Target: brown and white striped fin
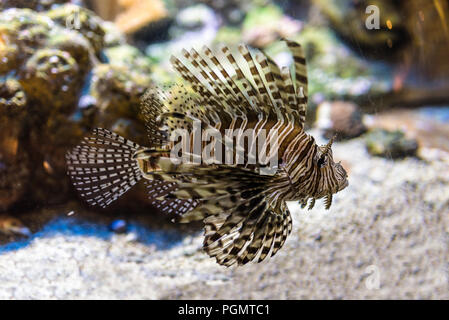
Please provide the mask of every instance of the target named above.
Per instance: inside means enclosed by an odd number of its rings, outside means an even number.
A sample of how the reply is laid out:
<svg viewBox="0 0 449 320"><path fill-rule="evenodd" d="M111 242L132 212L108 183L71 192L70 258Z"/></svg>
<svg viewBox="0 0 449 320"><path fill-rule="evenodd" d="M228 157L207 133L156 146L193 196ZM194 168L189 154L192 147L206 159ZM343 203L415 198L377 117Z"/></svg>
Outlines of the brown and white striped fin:
<svg viewBox="0 0 449 320"><path fill-rule="evenodd" d="M295 69L294 77L295 81L296 103L296 108L301 124L305 121L306 112L308 100L308 82L306 61L304 51L302 47L299 43L289 40L285 39L288 47L292 54L294 63L294 71Z"/></svg>
<svg viewBox="0 0 449 320"><path fill-rule="evenodd" d="M207 107L203 106L198 103L196 95L181 84L176 84L161 88L152 88L148 90L144 97L141 111L145 118L148 131L148 135L151 143L151 147L159 147L167 143L172 132L178 129L184 129L188 130L192 128L192 123L196 120L204 122L208 125L211 122L210 117L213 115L207 111Z"/></svg>
<svg viewBox="0 0 449 320"><path fill-rule="evenodd" d="M225 46L221 48L221 54L215 54L208 48L204 46L202 54L193 49L189 51L182 50L183 60L172 56L171 61L174 67L186 81L190 82L193 90L199 94L199 104L208 106L216 112L223 118L230 118L243 117L247 119L253 119L262 114L269 116L274 115L280 120L287 118L303 127L306 113L308 88L306 64L303 49L298 43L290 40L285 40L293 56L295 72L291 74L288 69L281 69L268 57L262 53L256 53L245 45L239 45L240 56L237 60L229 48Z"/></svg>
<svg viewBox="0 0 449 320"><path fill-rule="evenodd" d="M239 88L234 78L228 72L223 65L219 60L207 46L203 46L203 52L207 57L218 70L223 80L216 74L212 70L211 75L215 81L223 83L226 87L226 93L233 96L235 101L237 110L243 114L245 110L254 109L253 102L249 98L247 94L240 89ZM230 51L228 47L223 47L221 51L226 55L228 60L234 62L234 66L236 66L235 60ZM240 68L237 66L238 70L238 74L241 74Z"/></svg>
<svg viewBox="0 0 449 320"><path fill-rule="evenodd" d="M160 211L164 213L170 214L183 215L197 206L198 202L190 199L165 199L165 197L174 191L178 188L178 184L175 182L169 182L162 180L155 179L151 180L147 180L146 184L148 191L148 196L150 201L152 205Z"/></svg>
<svg viewBox="0 0 449 320"><path fill-rule="evenodd" d="M271 103L273 107L273 112L279 119L283 119L283 113L282 111L284 103L282 99L283 84L279 69L273 61L263 54L258 54L256 57L260 67L261 67L263 76L263 82L268 93L270 97Z"/></svg>
<svg viewBox="0 0 449 320"><path fill-rule="evenodd" d="M244 96L245 100L249 103L250 108L247 109L249 110L259 111L255 99L256 91L253 85L245 76L243 71L237 62L236 58L234 56L228 46L222 46L221 50L232 69L235 74L230 75L233 85L233 89L238 95Z"/></svg>
<svg viewBox="0 0 449 320"><path fill-rule="evenodd" d="M267 256L274 256L279 249L283 246L287 237L291 230L291 220L288 210L285 212L276 212L266 204L263 197L254 197L246 206L240 205L227 215L223 214L214 215L205 219L205 230L204 249L211 257L215 257L218 263L222 265L229 266L236 264L243 265L251 261L262 262Z"/></svg>
<svg viewBox="0 0 449 320"><path fill-rule="evenodd" d="M179 218L178 222L189 222L197 220L203 220L205 224L205 232L204 249L211 257L215 257L218 263L227 266L235 264L242 265L252 261L263 261L268 254L263 249L269 246L269 254L274 255L284 243L287 236L291 230L291 219L286 206L280 205L278 209L272 208L267 199L266 191L272 192L273 188L270 177L265 177L244 169L221 166L214 167L190 168L194 171L195 182L179 183L179 189L173 192L168 198L174 197L183 200L190 199L199 203L196 207Z"/></svg>
<svg viewBox="0 0 449 320"><path fill-rule="evenodd" d="M219 113L222 110L229 110L229 106L228 101L221 91L220 87L210 80L207 73L199 67L200 65L198 61L192 57L192 56L187 50L183 50L184 56L191 65L191 67L179 59L173 56L171 58L172 66L178 71L182 77L192 85L192 89L197 92L203 106L209 106Z"/></svg>
<svg viewBox="0 0 449 320"><path fill-rule="evenodd" d="M302 46L297 42L285 39L287 45L291 52L293 56L294 65L295 69L295 81L296 91L298 95L302 92L305 99L305 103L307 103L308 91L308 83L306 62L305 55Z"/></svg>
<svg viewBox="0 0 449 320"><path fill-rule="evenodd" d="M282 101L282 104L287 104L287 99L286 94L284 88L284 84L279 66L268 56L264 55L267 61L270 71L265 71L266 79L269 85L274 98L278 101ZM272 83L274 78L274 84Z"/></svg>
<svg viewBox="0 0 449 320"><path fill-rule="evenodd" d="M205 84L205 80L201 79L201 75L193 73L181 60L174 56L171 56L170 60L173 66L179 73L183 79L190 83L194 91L198 94L201 99L202 105L209 105L218 109L220 105L216 98L214 89Z"/></svg>
<svg viewBox="0 0 449 320"><path fill-rule="evenodd" d="M266 115L269 115L271 110L276 107L273 105L271 97L268 92L263 80L260 72L252 53L250 52L249 48L245 45L240 45L239 50L247 64L252 77L255 84L256 94L257 99L259 107L264 111ZM269 105L271 102L271 108Z"/></svg>
<svg viewBox="0 0 449 320"><path fill-rule="evenodd" d="M67 153L66 157L68 174L71 178L74 186L82 198L86 200L89 204L95 206L106 207L116 200L138 182L142 177L137 161L133 159L133 155L140 147L136 144L116 134L105 129L98 128L93 130L92 135L84 139L82 143Z"/></svg>

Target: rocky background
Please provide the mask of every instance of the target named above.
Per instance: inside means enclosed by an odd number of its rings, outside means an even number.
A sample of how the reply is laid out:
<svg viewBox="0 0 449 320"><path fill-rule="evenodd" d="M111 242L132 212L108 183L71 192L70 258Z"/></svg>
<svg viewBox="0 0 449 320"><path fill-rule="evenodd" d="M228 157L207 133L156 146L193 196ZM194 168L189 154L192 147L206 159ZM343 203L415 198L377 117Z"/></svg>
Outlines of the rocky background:
<svg viewBox="0 0 449 320"><path fill-rule="evenodd" d="M449 22L449 2L444 0L383 1L345 0L323 1L120 0L82 1L46 0L5 0L0 6L0 298L325 298L448 298L449 132ZM308 64L310 99L307 122L315 137L322 142L338 133L335 155L349 170L349 187L337 195L331 210L327 212L320 206L310 212L301 210L293 202L290 207L294 217L294 231L279 254L267 263L229 270L221 267L201 252L201 225L176 225L149 205L143 183L107 210L92 211L78 199L65 172L64 154L94 127L106 127L145 146L146 138L143 121L139 113L140 98L150 86L180 81L169 65L169 57L185 48L245 42L266 52L282 65L288 65L292 59L278 40L282 37L296 39L305 46ZM380 29L368 30L365 25L368 4L375 4L380 10Z"/></svg>

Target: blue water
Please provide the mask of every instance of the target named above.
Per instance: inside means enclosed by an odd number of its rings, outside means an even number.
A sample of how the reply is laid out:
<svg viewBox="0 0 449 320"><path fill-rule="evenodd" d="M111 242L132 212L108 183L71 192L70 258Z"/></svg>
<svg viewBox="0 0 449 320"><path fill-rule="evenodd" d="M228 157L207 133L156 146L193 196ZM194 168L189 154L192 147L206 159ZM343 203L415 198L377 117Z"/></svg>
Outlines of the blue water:
<svg viewBox="0 0 449 320"><path fill-rule="evenodd" d="M31 244L35 238L50 238L56 236L64 235L68 237L78 236L87 237L95 237L106 240L109 240L115 233L111 231L106 224L102 224L89 222L76 218L68 218L64 217L54 219L45 225L39 232L35 233L29 238L8 243L0 246L0 253L11 251L18 250ZM132 233L137 234L136 241L148 245L154 245L159 250L166 250L181 244L184 236L175 230L170 231L152 230L136 223L131 223L128 223L128 233Z"/></svg>

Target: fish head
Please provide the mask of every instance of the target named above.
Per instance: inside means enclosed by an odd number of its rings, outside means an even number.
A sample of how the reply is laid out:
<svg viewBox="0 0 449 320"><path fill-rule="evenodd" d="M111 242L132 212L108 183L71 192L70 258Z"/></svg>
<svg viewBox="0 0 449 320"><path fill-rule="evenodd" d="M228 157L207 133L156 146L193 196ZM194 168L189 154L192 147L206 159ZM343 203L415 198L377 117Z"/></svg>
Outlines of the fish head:
<svg viewBox="0 0 449 320"><path fill-rule="evenodd" d="M318 190L321 196L328 196L338 192L342 190L348 186L348 175L346 171L340 162L335 162L333 158L332 146L335 136L327 144L318 147L316 159L316 164L320 172L321 186L323 187Z"/></svg>

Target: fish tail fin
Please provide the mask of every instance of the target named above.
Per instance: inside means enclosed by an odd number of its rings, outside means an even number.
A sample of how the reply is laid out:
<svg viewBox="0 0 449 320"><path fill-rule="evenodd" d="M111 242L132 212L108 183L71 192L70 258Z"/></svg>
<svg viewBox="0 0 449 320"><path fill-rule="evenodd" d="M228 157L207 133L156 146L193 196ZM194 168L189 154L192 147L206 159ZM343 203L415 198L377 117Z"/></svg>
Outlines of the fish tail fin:
<svg viewBox="0 0 449 320"><path fill-rule="evenodd" d="M137 160L133 159L133 155L141 146L128 140L108 130L100 128L93 129L92 136L85 137L81 144L77 146L66 154L67 172L71 178L75 189L79 192L81 197L90 205L95 206L106 207L116 200L138 182L142 177Z"/></svg>

